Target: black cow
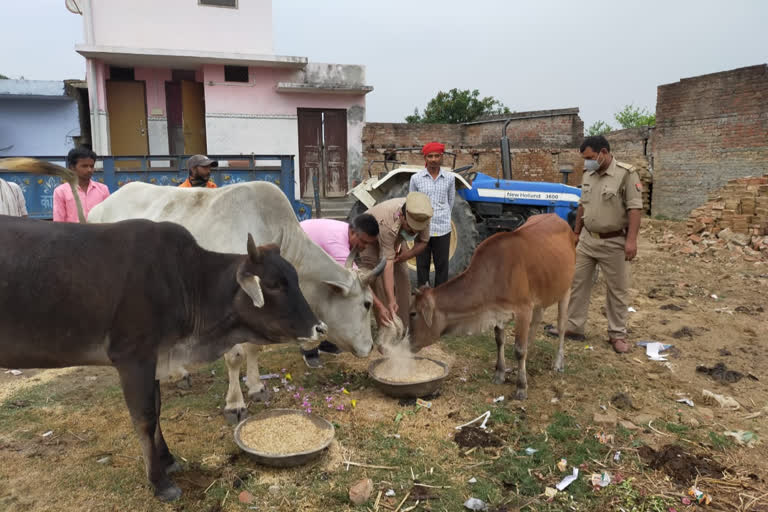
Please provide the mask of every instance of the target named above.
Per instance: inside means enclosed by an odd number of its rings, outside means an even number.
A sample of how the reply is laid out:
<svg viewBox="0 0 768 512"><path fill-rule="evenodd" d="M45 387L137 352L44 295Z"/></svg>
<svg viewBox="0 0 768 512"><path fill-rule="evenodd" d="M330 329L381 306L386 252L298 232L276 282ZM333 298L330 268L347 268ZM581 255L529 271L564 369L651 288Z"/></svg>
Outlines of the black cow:
<svg viewBox="0 0 768 512"><path fill-rule="evenodd" d="M169 501L180 497L181 491L166 474L179 468L164 441L159 422L161 404L158 376L171 358L189 362L216 360L234 345L242 342L275 343L303 338L323 339L326 327L315 317L300 291L296 272L274 246L256 247L249 235L246 255L220 254L202 249L187 230L178 224L134 220L102 225L61 224L0 215L0 366L16 368L50 368L80 365L111 365L116 367L130 414L141 443L148 477L158 498Z"/></svg>

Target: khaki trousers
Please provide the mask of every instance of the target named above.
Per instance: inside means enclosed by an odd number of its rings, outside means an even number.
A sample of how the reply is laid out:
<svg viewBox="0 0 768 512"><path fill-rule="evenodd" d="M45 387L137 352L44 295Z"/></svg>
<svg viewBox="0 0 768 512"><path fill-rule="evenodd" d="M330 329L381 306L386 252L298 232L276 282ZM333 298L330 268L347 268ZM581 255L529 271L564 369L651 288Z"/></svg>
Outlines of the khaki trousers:
<svg viewBox="0 0 768 512"><path fill-rule="evenodd" d="M404 326L409 326L409 314L411 291L411 285L406 261L394 265L394 285L395 299L398 306L398 315L402 321ZM370 244L360 255L360 268L365 269L373 269L379 261L379 248L378 244ZM386 305L388 305L388 301L384 286L383 276L379 276L372 285L372 290L378 299Z"/></svg>
<svg viewBox="0 0 768 512"><path fill-rule="evenodd" d="M625 260L624 248L626 239L624 236L605 239L594 239L587 230L583 229L580 236L576 254L575 271L568 311L568 322L567 331L583 334L588 315L595 266L599 263L606 285L606 308L609 338L626 338L626 324L628 313L629 264Z"/></svg>

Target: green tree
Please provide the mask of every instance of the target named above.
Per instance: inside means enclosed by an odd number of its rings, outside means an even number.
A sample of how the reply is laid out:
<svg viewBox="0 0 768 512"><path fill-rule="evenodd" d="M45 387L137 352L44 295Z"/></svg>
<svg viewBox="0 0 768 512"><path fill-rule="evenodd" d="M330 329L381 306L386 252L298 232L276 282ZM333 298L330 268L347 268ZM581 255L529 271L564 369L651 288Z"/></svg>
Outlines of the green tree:
<svg viewBox="0 0 768 512"><path fill-rule="evenodd" d="M8 77L2 74L0 74L0 80L9 79Z"/></svg>
<svg viewBox="0 0 768 512"><path fill-rule="evenodd" d="M655 125L656 119L655 113L651 113L647 109L635 107L632 103L625 106L623 110L615 114L615 119L624 129L638 127Z"/></svg>
<svg viewBox="0 0 768 512"><path fill-rule="evenodd" d="M585 135L589 136L602 135L613 130L613 128L605 122L601 120L594 122L587 130Z"/></svg>
<svg viewBox="0 0 768 512"><path fill-rule="evenodd" d="M427 105L422 115L416 107L413 114L405 117L406 123L444 123L453 124L473 121L483 116L490 115L511 113L510 109L491 96L480 98L479 90L459 90L455 88L447 92L440 91Z"/></svg>

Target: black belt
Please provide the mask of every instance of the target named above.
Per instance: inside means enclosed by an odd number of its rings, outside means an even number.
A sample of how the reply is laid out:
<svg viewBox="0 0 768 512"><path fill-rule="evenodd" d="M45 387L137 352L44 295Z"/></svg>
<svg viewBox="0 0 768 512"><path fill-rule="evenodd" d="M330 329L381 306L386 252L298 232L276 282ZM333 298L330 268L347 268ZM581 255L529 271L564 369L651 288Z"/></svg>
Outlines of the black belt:
<svg viewBox="0 0 768 512"><path fill-rule="evenodd" d="M596 239L605 239L623 236L625 236L627 232L623 229L621 230L604 233L598 233L592 232L588 230L589 235Z"/></svg>

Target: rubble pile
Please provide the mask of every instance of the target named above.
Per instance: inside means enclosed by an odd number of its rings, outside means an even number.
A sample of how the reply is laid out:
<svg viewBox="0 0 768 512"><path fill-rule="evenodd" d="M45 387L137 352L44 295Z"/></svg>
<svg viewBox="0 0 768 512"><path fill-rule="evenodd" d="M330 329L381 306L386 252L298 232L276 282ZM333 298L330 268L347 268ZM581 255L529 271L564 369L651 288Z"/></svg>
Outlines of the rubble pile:
<svg viewBox="0 0 768 512"><path fill-rule="evenodd" d="M721 249L726 248L735 253L741 254L746 261L755 261L768 260L768 203L768 174L761 177L748 177L731 180L722 189L710 194L708 202L692 211L687 223L687 240L679 250L682 254L701 255L713 254Z"/></svg>

